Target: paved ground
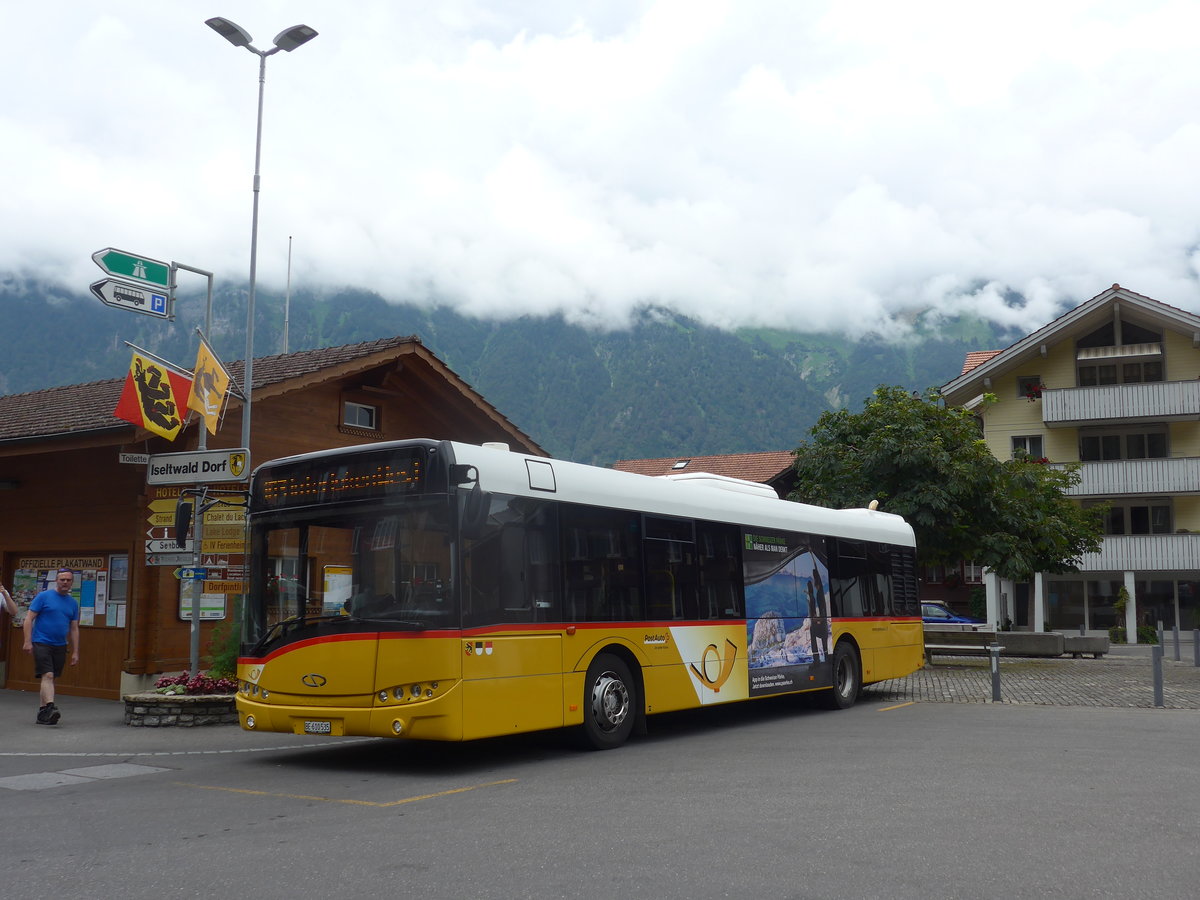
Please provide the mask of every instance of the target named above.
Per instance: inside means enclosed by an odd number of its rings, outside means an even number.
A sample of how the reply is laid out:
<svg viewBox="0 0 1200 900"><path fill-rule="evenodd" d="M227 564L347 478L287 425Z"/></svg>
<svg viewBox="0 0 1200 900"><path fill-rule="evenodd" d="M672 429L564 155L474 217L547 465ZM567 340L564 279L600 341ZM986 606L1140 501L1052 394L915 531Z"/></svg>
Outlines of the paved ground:
<svg viewBox="0 0 1200 900"><path fill-rule="evenodd" d="M1001 703L1134 708L1154 708L1154 674L1150 647L1118 647L1101 659L1041 658L1001 658L1000 663ZM988 658L938 656L932 665L904 679L896 679L867 687L864 697L877 700L971 703L992 702L992 679ZM1163 654L1163 706L1172 709L1200 709L1200 670L1194 666L1191 643L1181 645L1180 661L1174 661L1174 645L1168 641Z"/></svg>

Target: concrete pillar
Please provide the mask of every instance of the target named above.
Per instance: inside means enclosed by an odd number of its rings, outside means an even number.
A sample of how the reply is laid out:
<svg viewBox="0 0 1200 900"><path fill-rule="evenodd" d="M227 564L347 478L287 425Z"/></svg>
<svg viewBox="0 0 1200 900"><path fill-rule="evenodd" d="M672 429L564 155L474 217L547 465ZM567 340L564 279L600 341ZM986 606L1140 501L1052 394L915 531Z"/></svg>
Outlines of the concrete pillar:
<svg viewBox="0 0 1200 900"><path fill-rule="evenodd" d="M1001 579L999 583L1000 591L1000 617L998 621L1001 627L1005 619L1015 622L1015 582L1011 579Z"/></svg>
<svg viewBox="0 0 1200 900"><path fill-rule="evenodd" d="M999 585L1000 579L994 572L987 570L984 575L986 598L987 621L993 628L997 628L1000 621L999 603L1000 595Z"/></svg>
<svg viewBox="0 0 1200 900"><path fill-rule="evenodd" d="M1046 579L1044 573L1038 572L1033 577L1033 614L1032 631L1037 632L1043 632L1045 619L1045 589Z"/></svg>
<svg viewBox="0 0 1200 900"><path fill-rule="evenodd" d="M1125 625L1128 644L1137 644L1137 598L1135 588L1135 572L1127 571L1124 574L1124 585L1130 598L1126 608L1125 617Z"/></svg>

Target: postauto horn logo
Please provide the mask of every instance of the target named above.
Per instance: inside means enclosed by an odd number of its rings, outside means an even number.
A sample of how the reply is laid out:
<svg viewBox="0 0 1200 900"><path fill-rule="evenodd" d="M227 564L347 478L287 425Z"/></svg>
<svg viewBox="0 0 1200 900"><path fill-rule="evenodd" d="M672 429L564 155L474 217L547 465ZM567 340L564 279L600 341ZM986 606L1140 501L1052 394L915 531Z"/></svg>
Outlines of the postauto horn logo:
<svg viewBox="0 0 1200 900"><path fill-rule="evenodd" d="M690 668L695 677L704 685L717 693L727 681L732 673L737 655L737 645L726 637L725 644L725 653L723 657L716 644L709 644L703 652L699 665L692 663ZM715 676L709 673L715 671Z"/></svg>
<svg viewBox="0 0 1200 900"><path fill-rule="evenodd" d="M311 688L319 688L324 686L327 682L326 676L316 673L308 673L300 679L304 685Z"/></svg>

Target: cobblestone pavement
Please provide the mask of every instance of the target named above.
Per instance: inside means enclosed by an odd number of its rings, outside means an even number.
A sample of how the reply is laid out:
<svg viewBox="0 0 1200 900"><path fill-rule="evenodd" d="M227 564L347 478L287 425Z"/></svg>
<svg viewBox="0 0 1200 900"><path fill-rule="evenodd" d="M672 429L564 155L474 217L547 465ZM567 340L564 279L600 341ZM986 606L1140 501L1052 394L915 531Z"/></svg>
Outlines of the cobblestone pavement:
<svg viewBox="0 0 1200 900"><path fill-rule="evenodd" d="M1118 650L1100 659L1044 658L1000 658L1001 703L1070 706L1154 708L1154 667L1149 653ZM925 702L992 703L992 681L989 660L985 657L936 656L933 664L907 677L874 684L864 690L863 699L884 702L921 701ZM1177 663L1168 647L1163 663L1163 707L1173 709L1200 709L1200 670L1194 666L1190 645Z"/></svg>

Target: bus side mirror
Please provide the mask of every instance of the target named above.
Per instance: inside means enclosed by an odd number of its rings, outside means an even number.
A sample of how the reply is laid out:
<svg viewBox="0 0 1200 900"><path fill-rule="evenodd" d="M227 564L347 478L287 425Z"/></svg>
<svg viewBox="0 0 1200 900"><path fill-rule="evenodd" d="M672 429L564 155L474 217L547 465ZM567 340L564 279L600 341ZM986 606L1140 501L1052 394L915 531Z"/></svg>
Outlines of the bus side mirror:
<svg viewBox="0 0 1200 900"><path fill-rule="evenodd" d="M477 479L465 501L461 525L461 532L464 537L471 538L477 538L482 534L490 511L491 501L490 494L483 492Z"/></svg>
<svg viewBox="0 0 1200 900"><path fill-rule="evenodd" d="M478 483L478 473L475 466L467 464L453 464L450 466L449 479L451 484L456 485L460 485L473 482Z"/></svg>
<svg viewBox="0 0 1200 900"><path fill-rule="evenodd" d="M176 545L181 548L186 547L192 518L193 504L180 498L176 505L174 518L175 538Z"/></svg>

